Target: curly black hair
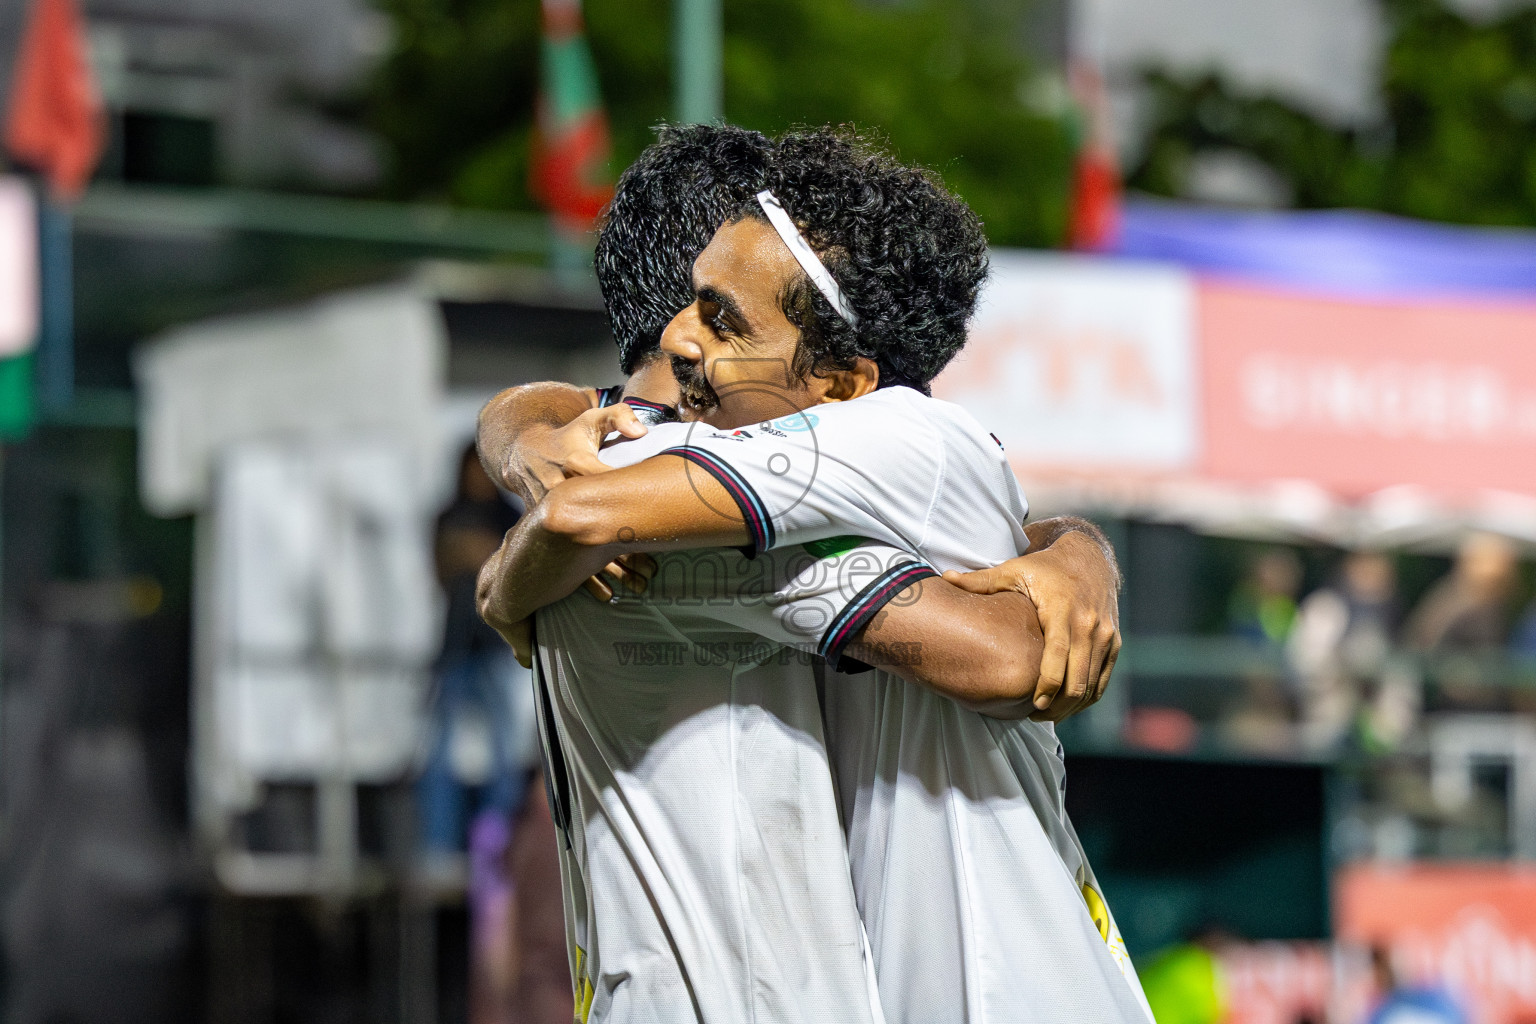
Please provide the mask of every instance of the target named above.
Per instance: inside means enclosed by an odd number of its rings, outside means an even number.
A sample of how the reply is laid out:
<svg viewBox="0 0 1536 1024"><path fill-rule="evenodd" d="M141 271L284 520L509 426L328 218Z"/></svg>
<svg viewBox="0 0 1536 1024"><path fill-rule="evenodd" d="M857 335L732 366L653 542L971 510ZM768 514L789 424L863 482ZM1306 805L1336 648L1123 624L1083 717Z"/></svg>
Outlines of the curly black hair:
<svg viewBox="0 0 1536 1024"><path fill-rule="evenodd" d="M858 319L857 330L842 318L803 272L797 275L781 296L781 308L801 332L795 370L799 374L848 367L858 355L871 359L880 368L880 387L905 385L927 393L930 383L963 345L980 288L988 271L988 250L982 224L969 207L924 169L906 166L852 134L826 128L791 132L776 141L765 183L783 205L840 286ZM738 206L730 219L767 219L753 195Z"/></svg>
<svg viewBox="0 0 1536 1024"><path fill-rule="evenodd" d="M622 175L600 229L595 256L595 269L625 374L633 373L647 356L658 350L662 331L673 317L693 301L691 267L720 225L764 186L772 143L763 134L728 125L690 125L658 127L658 137Z"/></svg>

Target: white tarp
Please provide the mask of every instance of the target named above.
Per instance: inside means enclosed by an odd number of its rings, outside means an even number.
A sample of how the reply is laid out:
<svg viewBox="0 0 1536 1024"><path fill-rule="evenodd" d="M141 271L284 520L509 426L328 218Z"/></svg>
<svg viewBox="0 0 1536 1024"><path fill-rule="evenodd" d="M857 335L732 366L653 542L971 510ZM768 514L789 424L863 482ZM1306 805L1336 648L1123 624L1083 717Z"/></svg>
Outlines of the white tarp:
<svg viewBox="0 0 1536 1024"><path fill-rule="evenodd" d="M1191 467L1198 453L1197 384L1194 345L1194 284L1187 272L1164 266L993 250L991 275L980 301L968 344L934 384L935 395L962 405L999 438L1016 465L1061 467L1076 472L1166 473Z"/></svg>
<svg viewBox="0 0 1536 1024"><path fill-rule="evenodd" d="M388 443L359 441L350 444L274 442L236 446L222 456L215 501L213 636L219 749L231 760L224 767L263 778L305 778L337 772L382 781L406 771L419 743L424 671L436 651L439 624L426 524L409 485L412 470L403 449Z"/></svg>
<svg viewBox="0 0 1536 1024"><path fill-rule="evenodd" d="M340 294L299 308L205 322L172 331L136 352L134 366L140 397L140 487L145 507L159 515L182 515L201 507L209 498L211 475L218 454L229 446L251 440L293 437L358 436L395 439L411 454L424 498L440 475L439 409L444 389L446 338L437 303L411 287L393 286Z"/></svg>
<svg viewBox="0 0 1536 1024"><path fill-rule="evenodd" d="M14 356L30 350L36 342L39 325L39 288L37 212L33 192L26 182L18 177L0 177L0 358Z"/></svg>

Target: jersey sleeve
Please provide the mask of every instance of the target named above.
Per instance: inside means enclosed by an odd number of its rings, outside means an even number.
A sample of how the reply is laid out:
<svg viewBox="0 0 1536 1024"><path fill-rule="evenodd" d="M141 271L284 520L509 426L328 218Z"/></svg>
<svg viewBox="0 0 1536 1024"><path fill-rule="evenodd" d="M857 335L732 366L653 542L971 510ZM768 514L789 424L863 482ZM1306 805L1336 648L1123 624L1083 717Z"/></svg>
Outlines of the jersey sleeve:
<svg viewBox="0 0 1536 1024"><path fill-rule="evenodd" d="M734 600L705 604L706 615L791 648L823 657L833 667L852 672L869 667L843 655L844 647L883 609L918 581L938 575L931 566L905 549L859 537L842 536L779 549L752 562L752 577L738 590Z"/></svg>
<svg viewBox="0 0 1536 1024"><path fill-rule="evenodd" d="M945 461L944 446L930 424L919 418L902 418L898 407L869 397L845 403L835 403L736 430L720 430L701 424L686 424L681 442L656 452L687 459L690 473L706 474L723 486L742 515L752 540L747 555L835 536L856 535L915 551L922 547Z"/></svg>
<svg viewBox="0 0 1536 1024"><path fill-rule="evenodd" d="M610 467L615 469L627 467L685 443L692 429L692 425L673 422L649 425L645 434L638 438L628 439L616 434L600 449L599 458Z"/></svg>

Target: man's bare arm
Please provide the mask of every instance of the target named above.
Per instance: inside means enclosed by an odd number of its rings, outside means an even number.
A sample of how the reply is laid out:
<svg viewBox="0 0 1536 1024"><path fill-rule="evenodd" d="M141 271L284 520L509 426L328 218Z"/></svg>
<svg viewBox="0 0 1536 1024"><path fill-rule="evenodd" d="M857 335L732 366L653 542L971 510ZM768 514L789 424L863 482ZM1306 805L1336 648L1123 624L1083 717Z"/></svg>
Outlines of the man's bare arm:
<svg viewBox="0 0 1536 1024"><path fill-rule="evenodd" d="M603 439L615 430L633 439L647 432L626 405L611 405L611 419L577 430L576 419L600 405L599 392L556 382L541 382L507 389L494 396L480 411L477 426L477 449L486 472L502 487L520 496L528 508L540 501L549 489L565 477L606 470L596 455ZM624 395L671 407L678 401L678 386L668 358L661 356L644 360L624 385Z"/></svg>
<svg viewBox="0 0 1536 1024"><path fill-rule="evenodd" d="M504 632L542 607L568 596L583 581L623 554L696 548L745 546L750 536L726 489L712 479L691 481L685 460L676 456L662 455L596 476L570 478L559 484L508 533L500 550L483 566L477 591L481 614L490 625Z"/></svg>
<svg viewBox="0 0 1536 1024"><path fill-rule="evenodd" d="M1011 591L1028 596L1037 612L1046 640L1035 693L1052 698L1048 709L1035 717L1055 721L1096 703L1107 688L1122 642L1118 624L1118 596L1121 578L1111 545L1094 523L1075 517L1059 517L1030 524L1026 528L1032 551L990 569L972 573L945 573L945 579L977 595Z"/></svg>
<svg viewBox="0 0 1536 1024"><path fill-rule="evenodd" d="M1044 642L1033 604L1023 595L1009 591L988 595L970 594L937 577L918 581L886 605L849 643L843 654L938 691L970 709L995 718L1016 719L1038 715L1051 701L1035 689Z"/></svg>
<svg viewBox="0 0 1536 1024"><path fill-rule="evenodd" d="M551 443L549 435L599 404L596 391L556 382L536 382L503 390L483 405L477 420L476 446L483 466L492 480L520 497L529 508L541 500L546 492L566 476L559 462L551 461L551 452L565 450Z"/></svg>
<svg viewBox="0 0 1536 1024"><path fill-rule="evenodd" d="M593 573L623 553L745 545L750 542L749 532L726 488L710 476L689 472L689 464L677 456L661 456L598 476L574 478L559 485L508 534L500 550L482 568L478 595L482 616L516 647L527 642L524 620L537 609L564 598ZM1030 715L1043 641L1029 598L1014 591L978 596L930 577L910 607L899 600L854 638L858 657L999 718ZM922 651L919 659L905 656L913 650Z"/></svg>

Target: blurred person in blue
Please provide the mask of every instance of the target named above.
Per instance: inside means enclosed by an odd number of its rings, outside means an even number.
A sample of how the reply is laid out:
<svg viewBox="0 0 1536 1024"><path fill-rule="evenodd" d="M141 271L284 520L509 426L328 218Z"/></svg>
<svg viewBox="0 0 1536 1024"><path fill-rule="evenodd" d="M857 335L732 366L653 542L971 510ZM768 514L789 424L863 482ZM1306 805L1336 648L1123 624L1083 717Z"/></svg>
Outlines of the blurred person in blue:
<svg viewBox="0 0 1536 1024"><path fill-rule="evenodd" d="M482 469L472 445L462 453L454 498L436 520L435 563L447 601L442 647L435 668L435 685L430 701L431 741L418 786L422 846L429 852L464 851L476 820L490 813L505 818L520 807L532 737L530 718L517 722L516 705L527 678L498 635L480 619L475 606L475 578L481 566L521 516L505 499Z"/></svg>
<svg viewBox="0 0 1536 1024"><path fill-rule="evenodd" d="M1363 1024L1471 1024L1469 1016L1448 990L1441 986L1404 984L1400 979L1392 961L1391 951L1385 945L1377 945L1371 949L1372 972L1380 999Z"/></svg>
<svg viewBox="0 0 1536 1024"><path fill-rule="evenodd" d="M1536 599L1533 599L1525 608L1511 633L1509 644L1509 652L1517 658L1536 662Z"/></svg>
<svg viewBox="0 0 1536 1024"><path fill-rule="evenodd" d="M515 981L515 913L508 864L513 826L530 785L535 739L528 673L475 610L476 573L521 514L505 499L481 467L473 444L460 454L454 497L437 519L434 550L438 578L447 598L442 646L434 671L434 687L430 699L428 753L417 782L420 841L427 871L439 870L468 853L468 898L471 914L471 1020L478 1022L501 1021Z"/></svg>

